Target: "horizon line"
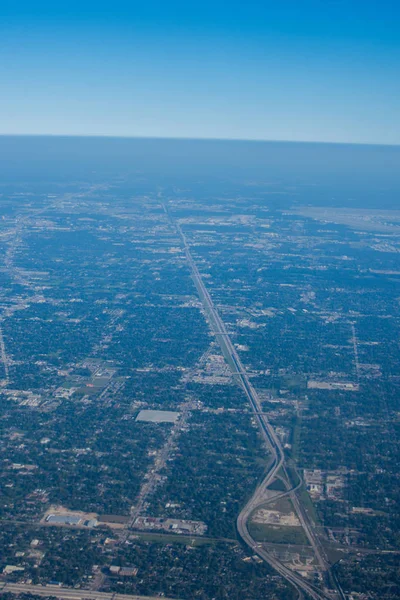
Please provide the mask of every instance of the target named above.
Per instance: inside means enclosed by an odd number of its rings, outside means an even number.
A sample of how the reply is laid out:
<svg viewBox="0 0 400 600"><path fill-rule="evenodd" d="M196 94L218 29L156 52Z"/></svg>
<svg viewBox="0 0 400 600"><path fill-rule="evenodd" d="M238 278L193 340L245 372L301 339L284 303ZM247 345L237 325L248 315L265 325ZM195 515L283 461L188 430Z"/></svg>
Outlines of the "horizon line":
<svg viewBox="0 0 400 600"><path fill-rule="evenodd" d="M396 148L400 148L400 143L366 142L359 142L319 140L301 140L279 139L238 138L175 136L167 136L123 135L101 134L86 134L34 133L0 133L0 138L15 137L43 138L47 137L52 138L93 138L135 140L184 141L195 141L204 142L208 141L219 142L237 142L266 143L313 144L345 146L374 146Z"/></svg>

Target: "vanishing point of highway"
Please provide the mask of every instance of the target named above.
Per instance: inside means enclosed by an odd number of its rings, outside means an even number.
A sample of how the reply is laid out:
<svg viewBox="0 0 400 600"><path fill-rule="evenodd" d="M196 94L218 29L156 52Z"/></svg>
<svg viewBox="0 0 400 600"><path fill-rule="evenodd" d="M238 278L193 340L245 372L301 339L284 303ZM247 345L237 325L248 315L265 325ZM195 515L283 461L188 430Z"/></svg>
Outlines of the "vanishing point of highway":
<svg viewBox="0 0 400 600"><path fill-rule="evenodd" d="M167 206L163 204L164 210L180 237L196 288L211 327L214 332L224 356L234 376L244 391L248 400L262 435L270 450L271 456L266 475L248 502L239 515L237 521L237 528L240 536L253 552L269 564L297 589L300 598L304 598L304 593L315 600L323 600L333 598L306 580L300 575L286 566L253 539L249 532L247 524L251 514L255 509L266 501L265 490L279 472L288 490L282 495L289 495L300 522L312 548L321 571L327 571L327 563L324 551L315 533L309 519L296 494L296 490L290 482L285 465L285 456L280 442L272 426L263 412L257 392L251 384L249 378L222 320L205 286L200 273L193 259L185 236L179 224L174 221L169 212ZM342 596L339 590L335 597Z"/></svg>

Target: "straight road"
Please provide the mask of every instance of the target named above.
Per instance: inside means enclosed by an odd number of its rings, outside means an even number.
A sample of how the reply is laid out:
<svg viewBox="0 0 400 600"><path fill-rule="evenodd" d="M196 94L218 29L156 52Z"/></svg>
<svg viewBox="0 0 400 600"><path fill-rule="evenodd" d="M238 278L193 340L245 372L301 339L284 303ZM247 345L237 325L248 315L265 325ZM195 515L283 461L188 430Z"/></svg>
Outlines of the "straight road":
<svg viewBox="0 0 400 600"><path fill-rule="evenodd" d="M50 597L50 596L65 600L160 600L159 597L154 597L138 595L134 595L100 592L92 590L84 590L71 588L67 588L55 585L48 585L44 586L40 585L12 583L0 584L0 594L5 593L11 593L15 594L28 593L40 596ZM164 600L172 600L165 597Z"/></svg>

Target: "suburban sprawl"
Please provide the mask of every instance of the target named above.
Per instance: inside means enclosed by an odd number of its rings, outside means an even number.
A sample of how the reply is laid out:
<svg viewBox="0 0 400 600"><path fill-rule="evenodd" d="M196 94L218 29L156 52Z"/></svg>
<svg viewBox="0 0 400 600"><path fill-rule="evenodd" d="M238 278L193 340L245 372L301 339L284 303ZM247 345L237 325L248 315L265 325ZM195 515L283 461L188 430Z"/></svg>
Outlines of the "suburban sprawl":
<svg viewBox="0 0 400 600"><path fill-rule="evenodd" d="M101 600L163 597L167 599L392 600L399 597L400 511L399 497L400 293L400 211L365 207L330 208L279 182L245 182L238 178L214 187L196 180L181 186L124 173L109 179L12 183L0 187L0 593L11 596Z"/></svg>

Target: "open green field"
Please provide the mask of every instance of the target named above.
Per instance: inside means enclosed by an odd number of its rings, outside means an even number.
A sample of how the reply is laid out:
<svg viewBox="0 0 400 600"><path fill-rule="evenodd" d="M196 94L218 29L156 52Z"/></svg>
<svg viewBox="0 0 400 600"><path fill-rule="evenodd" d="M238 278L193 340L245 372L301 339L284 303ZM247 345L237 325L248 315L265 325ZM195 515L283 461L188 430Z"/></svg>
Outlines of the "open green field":
<svg viewBox="0 0 400 600"><path fill-rule="evenodd" d="M212 545L223 542L224 543L230 543L234 544L238 541L225 538L214 538L178 535L158 533L151 533L135 532L134 536L141 540L153 542L158 542L164 544L181 544L194 547L199 546Z"/></svg>
<svg viewBox="0 0 400 600"><path fill-rule="evenodd" d="M294 512L294 509L292 503L288 497L289 496L283 496L283 497L267 502L263 505L259 506L254 512L254 514L260 509L264 508L270 510L278 511L283 514L288 514Z"/></svg>
<svg viewBox="0 0 400 600"><path fill-rule="evenodd" d="M321 523L320 518L319 520L318 514L310 496L306 489L302 486L299 491L300 500L302 504L306 510L310 518L311 518L315 525L320 525Z"/></svg>
<svg viewBox="0 0 400 600"><path fill-rule="evenodd" d="M275 479L268 487L269 490L276 491L282 491L282 492L286 491L286 487L283 482L283 481L279 479Z"/></svg>
<svg viewBox="0 0 400 600"><path fill-rule="evenodd" d="M265 524L250 522L248 527L250 534L254 540L260 542L275 543L280 544L307 545L308 541L302 527L286 526L265 525Z"/></svg>

